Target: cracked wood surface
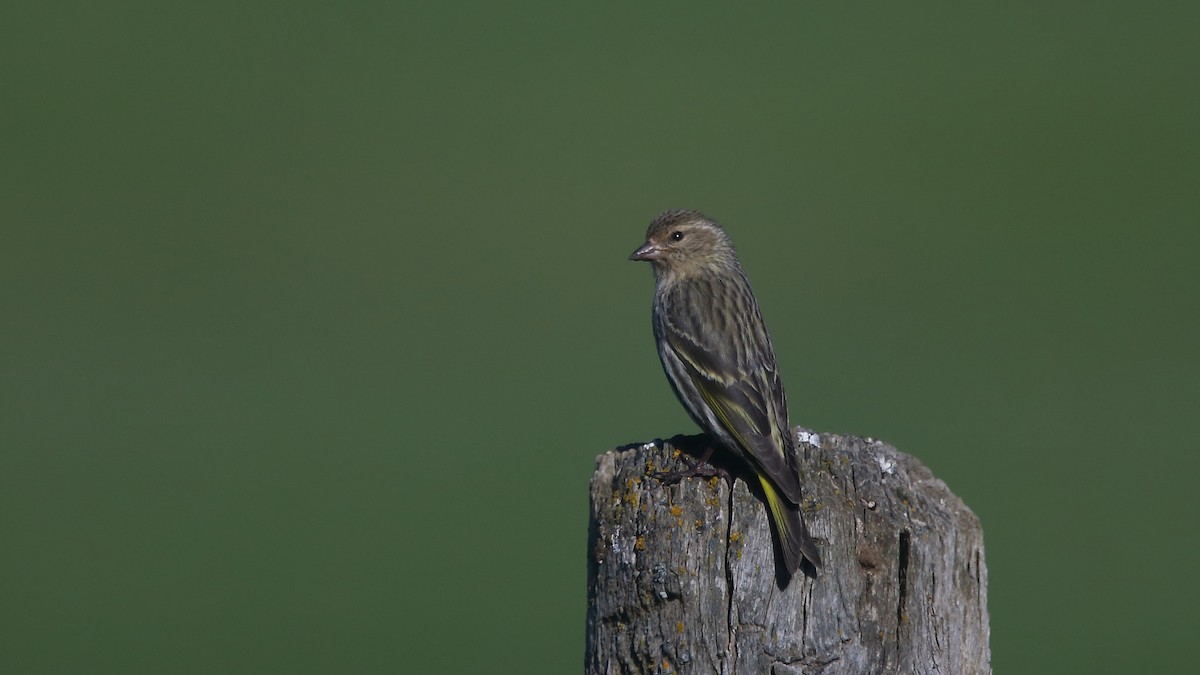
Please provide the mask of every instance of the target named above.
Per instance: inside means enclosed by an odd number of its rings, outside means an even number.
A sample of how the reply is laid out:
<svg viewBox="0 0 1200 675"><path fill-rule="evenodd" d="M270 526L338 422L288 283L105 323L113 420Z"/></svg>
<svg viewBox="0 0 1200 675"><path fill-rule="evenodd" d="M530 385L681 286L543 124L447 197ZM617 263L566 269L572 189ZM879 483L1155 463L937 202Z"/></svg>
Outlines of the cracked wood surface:
<svg viewBox="0 0 1200 675"><path fill-rule="evenodd" d="M693 673L754 674L991 673L982 532L976 516L917 460L881 442L848 436L821 435L818 445L798 444L805 492L804 515L825 561L816 579L799 575L782 591L776 581L776 557L764 504L740 480L691 478L666 486L650 474L680 467L667 442L628 447L599 455L591 486L587 631L585 669L588 674Z"/></svg>

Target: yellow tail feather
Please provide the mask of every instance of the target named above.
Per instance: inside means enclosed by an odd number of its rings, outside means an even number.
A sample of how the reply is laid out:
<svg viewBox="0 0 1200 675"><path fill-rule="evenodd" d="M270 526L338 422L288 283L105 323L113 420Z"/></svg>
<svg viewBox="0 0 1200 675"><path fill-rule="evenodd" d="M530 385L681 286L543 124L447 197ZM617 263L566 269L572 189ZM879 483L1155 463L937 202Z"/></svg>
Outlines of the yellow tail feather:
<svg viewBox="0 0 1200 675"><path fill-rule="evenodd" d="M814 568L821 566L821 560L815 544L812 540L798 507L783 497L771 482L765 475L758 475L765 496L789 576L793 576L803 559L808 559Z"/></svg>

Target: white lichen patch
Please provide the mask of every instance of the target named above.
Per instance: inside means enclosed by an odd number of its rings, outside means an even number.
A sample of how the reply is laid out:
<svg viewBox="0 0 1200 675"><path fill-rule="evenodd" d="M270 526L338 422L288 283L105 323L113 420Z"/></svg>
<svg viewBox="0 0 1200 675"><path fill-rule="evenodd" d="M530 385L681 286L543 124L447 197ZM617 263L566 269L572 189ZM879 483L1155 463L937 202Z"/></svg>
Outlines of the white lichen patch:
<svg viewBox="0 0 1200 675"><path fill-rule="evenodd" d="M625 539L621 535L621 526L617 525L610 537L610 549L620 562L627 565L634 565L637 559L636 544L636 538L630 537Z"/></svg>
<svg viewBox="0 0 1200 675"><path fill-rule="evenodd" d="M821 439L818 434L807 430L799 430L797 434L797 438L800 443L809 445L813 447L820 447L821 443Z"/></svg>
<svg viewBox="0 0 1200 675"><path fill-rule="evenodd" d="M877 464L882 472L888 475L894 475L896 463L891 459L881 455L876 457Z"/></svg>

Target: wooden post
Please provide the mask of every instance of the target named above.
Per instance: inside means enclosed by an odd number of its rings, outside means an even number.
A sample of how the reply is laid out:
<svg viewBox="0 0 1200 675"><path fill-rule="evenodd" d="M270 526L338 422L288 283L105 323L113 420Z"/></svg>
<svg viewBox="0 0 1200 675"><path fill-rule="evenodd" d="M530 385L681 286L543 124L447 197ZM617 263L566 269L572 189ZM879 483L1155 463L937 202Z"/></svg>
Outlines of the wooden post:
<svg viewBox="0 0 1200 675"><path fill-rule="evenodd" d="M825 562L816 579L799 575L783 590L777 582L775 553L765 507L742 480L691 478L666 486L652 474L680 467L669 441L630 446L600 455L592 481L585 672L593 675L658 673L787 674L945 673L960 674L991 673L982 532L977 517L917 460L873 439L815 434L796 429L806 501L801 507Z"/></svg>

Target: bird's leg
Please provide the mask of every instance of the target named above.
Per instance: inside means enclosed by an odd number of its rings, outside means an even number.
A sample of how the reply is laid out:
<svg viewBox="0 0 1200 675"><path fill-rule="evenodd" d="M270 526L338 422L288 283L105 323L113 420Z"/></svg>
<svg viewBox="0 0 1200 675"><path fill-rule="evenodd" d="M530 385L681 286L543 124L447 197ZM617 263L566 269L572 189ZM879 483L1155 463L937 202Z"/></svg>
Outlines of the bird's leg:
<svg viewBox="0 0 1200 675"><path fill-rule="evenodd" d="M733 481L728 471L721 467L707 463L714 453L714 445L710 442L705 447L703 454L693 461L676 443L670 443L678 452L677 458L689 467L684 470L668 472L660 472L652 475L665 484L673 484L690 477L712 477L716 476Z"/></svg>

